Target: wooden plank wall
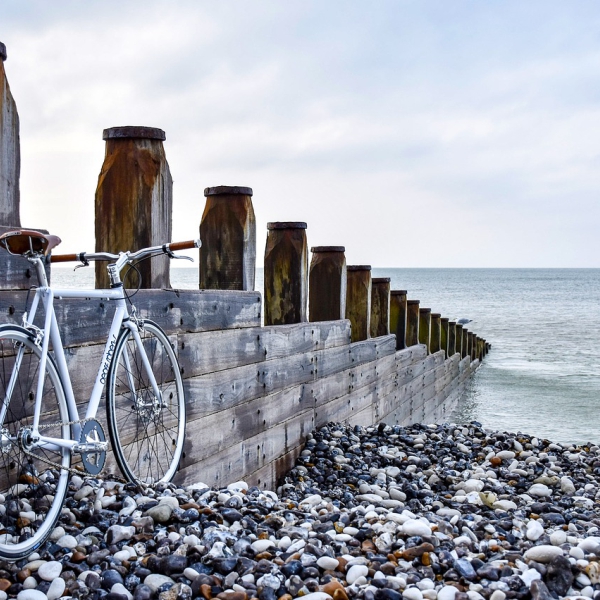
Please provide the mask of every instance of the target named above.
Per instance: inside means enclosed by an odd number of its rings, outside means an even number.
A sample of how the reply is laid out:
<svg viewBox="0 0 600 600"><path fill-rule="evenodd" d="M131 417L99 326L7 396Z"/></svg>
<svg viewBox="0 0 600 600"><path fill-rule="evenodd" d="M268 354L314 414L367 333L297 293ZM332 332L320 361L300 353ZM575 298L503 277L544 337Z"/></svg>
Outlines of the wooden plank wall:
<svg viewBox="0 0 600 600"><path fill-rule="evenodd" d="M186 447L177 481L183 485L200 481L219 486L241 479L268 489L293 465L310 430L332 421L369 426L381 422L393 425L442 421L450 415L477 363L456 354L445 361L443 351L428 355L425 345L418 345L396 352L394 334L352 343L348 320L260 327L260 294L256 292L142 290L135 304L146 307L141 315L151 317L167 330L179 356L188 401ZM109 304L96 301L88 304L65 300L57 303L59 320L65 324L66 354L77 399L88 399L104 345L97 343L108 330L112 312ZM19 322L25 298L22 292L0 292L0 322ZM110 456L107 470L116 468ZM103 405L98 419L105 422Z"/></svg>

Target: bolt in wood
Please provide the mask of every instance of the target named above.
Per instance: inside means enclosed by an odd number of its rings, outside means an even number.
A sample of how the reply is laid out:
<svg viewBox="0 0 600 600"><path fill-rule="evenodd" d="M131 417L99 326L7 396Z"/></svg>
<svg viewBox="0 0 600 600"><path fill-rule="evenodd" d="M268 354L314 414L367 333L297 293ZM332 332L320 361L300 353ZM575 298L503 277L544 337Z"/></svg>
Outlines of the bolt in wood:
<svg viewBox="0 0 600 600"><path fill-rule="evenodd" d="M437 313L431 313L430 332L430 351L432 354L439 351L441 348L441 314Z"/></svg>
<svg viewBox="0 0 600 600"><path fill-rule="evenodd" d="M440 345L445 354L445 358L448 358L449 354L448 353L448 345L449 323L449 319L442 317L440 320Z"/></svg>
<svg viewBox="0 0 600 600"><path fill-rule="evenodd" d="M431 353L430 348L431 322L431 308L419 308L419 343L424 344L427 348L428 354Z"/></svg>
<svg viewBox="0 0 600 600"><path fill-rule="evenodd" d="M407 302L407 312L406 335L406 346L409 347L419 343L419 312L420 300L409 300Z"/></svg>
<svg viewBox="0 0 600 600"><path fill-rule="evenodd" d="M406 334L407 312L407 290L392 290L390 293L390 333L396 334L396 349L399 350L406 348Z"/></svg>
<svg viewBox="0 0 600 600"><path fill-rule="evenodd" d="M172 180L163 145L166 136L164 130L148 127L127 126L104 129L103 138L106 142L104 162L99 176L95 199L95 220L96 250L117 253L121 251L135 251L145 247L159 245L171 241L172 223ZM139 285L143 288L169 288L169 258L165 256L142 261L137 267L141 275L141 282L134 270L124 282L126 287L135 288ZM96 287L103 288L110 286L105 263L99 261L95 263L96 275Z"/></svg>
<svg viewBox="0 0 600 600"><path fill-rule="evenodd" d="M311 248L312 256L309 275L309 320L312 322L345 319L346 309L346 291L347 279L345 250L344 246L318 246Z"/></svg>
<svg viewBox="0 0 600 600"><path fill-rule="evenodd" d="M463 328L462 324L456 323L455 326L456 335L455 336L455 351L460 354L462 360L464 356L462 351L463 337Z"/></svg>
<svg viewBox="0 0 600 600"><path fill-rule="evenodd" d="M202 243L200 250L200 268L199 289L213 289L253 291L255 286L256 244L256 223L252 200L253 191L250 187L234 186L207 187L204 191L206 202L200 225L200 236Z"/></svg>
<svg viewBox="0 0 600 600"><path fill-rule="evenodd" d="M371 276L371 266L365 265L348 265L347 271L346 318L350 320L351 324L351 342L366 340L370 337L371 301L371 291L372 287Z"/></svg>
<svg viewBox="0 0 600 600"><path fill-rule="evenodd" d="M370 331L371 337L378 337L390 334L390 278L372 278L371 310Z"/></svg>
<svg viewBox="0 0 600 600"><path fill-rule="evenodd" d="M16 105L11 92L5 72L4 63L7 59L6 46L0 42L0 226L17 227L21 226L20 215L20 131L19 118Z"/></svg>
<svg viewBox="0 0 600 600"><path fill-rule="evenodd" d="M264 268L264 283L265 325L277 325L307 322L308 279L308 251L306 231L307 226L306 222L272 222L267 224L268 232L265 251Z"/></svg>

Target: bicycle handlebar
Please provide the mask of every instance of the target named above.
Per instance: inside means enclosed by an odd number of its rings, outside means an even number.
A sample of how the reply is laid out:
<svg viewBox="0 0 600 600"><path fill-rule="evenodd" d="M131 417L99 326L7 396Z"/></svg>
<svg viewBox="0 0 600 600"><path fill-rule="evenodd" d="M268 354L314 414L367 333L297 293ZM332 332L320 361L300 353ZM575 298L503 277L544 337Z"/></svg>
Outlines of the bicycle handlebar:
<svg viewBox="0 0 600 600"><path fill-rule="evenodd" d="M201 243L200 239L178 242L173 242L159 246L145 248L133 253L128 253L128 262L154 254L166 254L171 257L174 251L197 248L201 248ZM113 254L104 252L96 253L89 253L84 252L76 254L51 254L51 263L79 261L85 264L90 261L103 261L118 260L121 254Z"/></svg>

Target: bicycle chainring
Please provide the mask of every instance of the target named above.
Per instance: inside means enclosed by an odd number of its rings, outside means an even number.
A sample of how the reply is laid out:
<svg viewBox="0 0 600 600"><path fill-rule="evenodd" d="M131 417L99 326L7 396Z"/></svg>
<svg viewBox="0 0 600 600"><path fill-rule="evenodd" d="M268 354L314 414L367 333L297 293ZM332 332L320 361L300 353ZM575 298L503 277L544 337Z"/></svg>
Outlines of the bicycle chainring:
<svg viewBox="0 0 600 600"><path fill-rule="evenodd" d="M106 442L106 437L101 424L96 419L91 419L86 421L82 428L80 439L80 444L90 444ZM106 450L81 451L81 459L86 472L91 475L97 475L101 472L106 460Z"/></svg>

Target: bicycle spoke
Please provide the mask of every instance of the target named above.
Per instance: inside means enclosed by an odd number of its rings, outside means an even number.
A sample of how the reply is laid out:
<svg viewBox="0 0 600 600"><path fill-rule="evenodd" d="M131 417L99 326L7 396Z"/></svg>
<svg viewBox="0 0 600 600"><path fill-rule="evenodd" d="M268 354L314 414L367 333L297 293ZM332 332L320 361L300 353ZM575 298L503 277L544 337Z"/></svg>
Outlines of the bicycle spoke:
<svg viewBox="0 0 600 600"><path fill-rule="evenodd" d="M141 335L143 348L151 367L156 386L152 384L150 374L146 372L140 350L130 332L117 346L118 360L114 361L107 393L107 408L109 416L109 429L118 464L129 478L150 482L172 479L183 449L183 434L185 426L185 409L179 372L175 357L167 338L154 325L146 324ZM125 368L124 354L128 357L129 370ZM130 392L131 382L135 385L135 393ZM155 389L159 391L159 397L155 393Z"/></svg>

